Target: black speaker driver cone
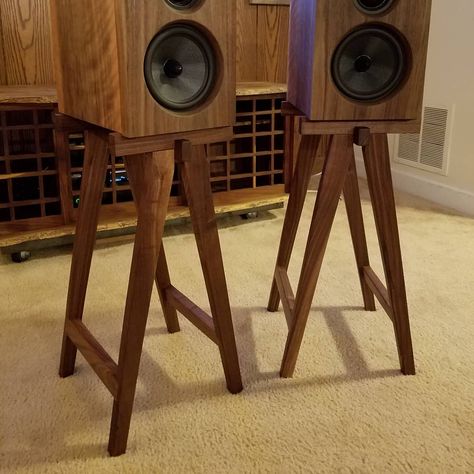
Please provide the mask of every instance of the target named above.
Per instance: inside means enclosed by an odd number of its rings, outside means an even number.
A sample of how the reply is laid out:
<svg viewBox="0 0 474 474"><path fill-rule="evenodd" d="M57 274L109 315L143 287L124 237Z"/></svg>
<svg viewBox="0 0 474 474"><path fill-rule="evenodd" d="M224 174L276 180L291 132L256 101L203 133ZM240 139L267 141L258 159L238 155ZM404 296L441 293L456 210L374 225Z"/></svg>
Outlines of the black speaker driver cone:
<svg viewBox="0 0 474 474"><path fill-rule="evenodd" d="M363 27L350 33L338 46L333 56L332 63L332 75L336 86L344 95L357 101L374 101L382 99L396 90L405 78L408 67L407 49L404 41L400 35L390 29L377 25Z"/></svg>
<svg viewBox="0 0 474 474"><path fill-rule="evenodd" d="M188 24L174 24L159 32L150 43L145 56L144 71L147 86L154 99L165 108L178 111L189 111L206 100L212 92L217 73L217 61L214 49L208 37L198 28Z"/></svg>
<svg viewBox="0 0 474 474"><path fill-rule="evenodd" d="M384 12L388 10L394 2L394 0L354 0L356 7L363 12L367 14L379 14Z"/></svg>
<svg viewBox="0 0 474 474"><path fill-rule="evenodd" d="M200 0L165 0L169 5L176 9L188 9L193 7Z"/></svg>

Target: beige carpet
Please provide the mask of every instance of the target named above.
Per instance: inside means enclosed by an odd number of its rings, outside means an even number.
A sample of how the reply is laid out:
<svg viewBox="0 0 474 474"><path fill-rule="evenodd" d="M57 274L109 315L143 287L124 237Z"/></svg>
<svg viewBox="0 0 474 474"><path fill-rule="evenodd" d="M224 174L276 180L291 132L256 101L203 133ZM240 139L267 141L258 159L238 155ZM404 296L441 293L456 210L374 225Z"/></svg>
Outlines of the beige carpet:
<svg viewBox="0 0 474 474"><path fill-rule="evenodd" d="M182 319L182 333L167 335L157 297L153 298L127 455L112 460L106 453L112 398L80 356L76 375L62 381L56 376L70 260L70 249L35 252L32 260L19 266L2 257L0 268L0 472L254 473L333 472L443 473L474 472L474 220L437 211L406 198L401 201L399 214L418 373L416 377L400 376L392 326L383 312L369 313L361 311L361 297L343 205L339 209L295 375L290 381L277 378L286 335L286 326L283 313L268 314L265 309L284 211L270 212L251 222L232 217L223 222L221 236L245 388L243 393L234 397L226 392L217 348ZM100 244L95 255L85 320L116 358L132 244ZM165 243L175 284L207 308L194 242L187 228L171 229ZM315 195L310 193L290 275L295 283ZM364 207L374 268L380 271L373 221L367 202Z"/></svg>

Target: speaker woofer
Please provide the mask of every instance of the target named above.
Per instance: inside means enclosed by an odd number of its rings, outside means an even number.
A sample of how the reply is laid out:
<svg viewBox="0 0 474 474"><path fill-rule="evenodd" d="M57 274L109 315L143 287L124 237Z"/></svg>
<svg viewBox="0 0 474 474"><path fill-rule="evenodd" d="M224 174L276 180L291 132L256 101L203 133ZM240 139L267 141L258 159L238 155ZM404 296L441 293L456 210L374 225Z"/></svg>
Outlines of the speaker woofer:
<svg viewBox="0 0 474 474"><path fill-rule="evenodd" d="M396 90L406 77L408 66L407 49L401 35L390 29L377 25L366 26L352 32L339 44L333 56L332 63L332 75L337 88L346 96L357 101L374 101L382 99Z"/></svg>
<svg viewBox="0 0 474 474"><path fill-rule="evenodd" d="M169 5L176 9L187 9L191 8L198 3L199 0L165 0Z"/></svg>
<svg viewBox="0 0 474 474"><path fill-rule="evenodd" d="M379 14L384 12L389 9L394 2L394 0L354 0L356 7L363 12L367 14Z"/></svg>
<svg viewBox="0 0 474 474"><path fill-rule="evenodd" d="M189 111L204 102L210 95L216 82L217 70L217 60L214 48L206 34L196 27L186 24L173 24L157 34L148 47L145 57L144 70L146 83L150 92L157 102L167 109L182 111Z"/></svg>

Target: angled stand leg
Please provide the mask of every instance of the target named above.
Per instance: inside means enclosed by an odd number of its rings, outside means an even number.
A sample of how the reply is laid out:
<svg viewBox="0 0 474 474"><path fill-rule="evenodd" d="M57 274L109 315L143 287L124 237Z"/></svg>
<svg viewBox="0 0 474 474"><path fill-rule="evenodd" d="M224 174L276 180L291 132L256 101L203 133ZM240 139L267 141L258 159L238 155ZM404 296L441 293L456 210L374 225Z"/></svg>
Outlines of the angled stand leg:
<svg viewBox="0 0 474 474"><path fill-rule="evenodd" d="M72 375L74 371L77 349L67 335L66 327L71 320L81 320L82 318L93 251L96 238L96 232L108 160L108 135L101 130L90 130L85 133L85 157L81 189L81 196L78 221L76 227L76 235L74 243L67 301L66 316L66 323L64 331L59 372L60 377L66 377Z"/></svg>
<svg viewBox="0 0 474 474"><path fill-rule="evenodd" d="M309 314L319 275L330 232L348 170L353 158L353 146L352 137L345 135L334 135L332 139L320 183L313 215L297 292L294 304L293 319L287 340L280 373L281 377L289 377L293 375L304 332Z"/></svg>
<svg viewBox="0 0 474 474"><path fill-rule="evenodd" d="M155 277L174 170L174 162L171 154L162 155L149 153L138 156L125 157L126 167L136 203L138 219L122 333L117 375L118 392L114 402L109 442L109 453L113 456L123 454L126 448L141 354L154 279Z"/></svg>
<svg viewBox="0 0 474 474"><path fill-rule="evenodd" d="M180 331L179 322L176 309L174 307L170 302L165 291L171 287L170 277L163 242L159 242L160 249L156 274L155 277L155 281L161 304L168 332L173 333ZM170 159L174 160L174 150L167 150L159 153L164 159ZM166 153L170 156L165 157Z"/></svg>
<svg viewBox="0 0 474 474"><path fill-rule="evenodd" d="M356 167L354 153L352 152L351 162L343 189L344 198L352 239L358 270L364 302L364 306L367 311L376 311L374 294L372 292L365 279L364 272L364 267L370 266L365 232Z"/></svg>
<svg viewBox="0 0 474 474"><path fill-rule="evenodd" d="M316 135L303 135L301 141L298 154L295 172L291 182L291 189L282 232L276 266L276 272L278 268L288 269L289 264L297 232L306 195L311 177L313 166L321 137ZM267 309L273 312L278 310L280 298L275 276L274 276Z"/></svg>
<svg viewBox="0 0 474 474"><path fill-rule="evenodd" d="M177 144L177 161L182 163L182 177L191 217L202 267L220 352L228 389L232 393L238 393L243 389L242 384L233 326L219 238L210 183L210 168L204 146L192 146L190 142L182 141Z"/></svg>
<svg viewBox="0 0 474 474"><path fill-rule="evenodd" d="M174 333L180 331L179 321L175 307L169 302L166 291L171 285L170 277L163 244L161 241L155 281L167 327L169 333Z"/></svg>
<svg viewBox="0 0 474 474"><path fill-rule="evenodd" d="M386 134L376 134L371 136L369 144L363 148L364 158L368 181L382 257L393 321L402 373L409 375L415 374L415 368L410 328L406 293L397 221L395 202L392 181L388 143Z"/></svg>

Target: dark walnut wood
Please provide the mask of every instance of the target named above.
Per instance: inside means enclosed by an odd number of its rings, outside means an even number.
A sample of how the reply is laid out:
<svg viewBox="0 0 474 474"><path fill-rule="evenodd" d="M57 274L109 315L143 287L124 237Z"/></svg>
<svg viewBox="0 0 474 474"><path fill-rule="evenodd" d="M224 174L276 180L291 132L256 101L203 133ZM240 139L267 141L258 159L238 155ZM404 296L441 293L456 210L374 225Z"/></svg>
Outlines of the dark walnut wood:
<svg viewBox="0 0 474 474"><path fill-rule="evenodd" d="M114 361L82 322L82 316L103 188L109 153L114 154L114 142L107 131L93 127L86 130L87 148L76 236L74 247L60 367L60 375L65 378L73 373L78 348L114 398L108 450L113 457L126 452L140 361L152 291L155 282L159 294L167 327L169 332L179 331L178 310L219 347L228 390L232 393L238 393L243 389L240 371L210 183L210 167L202 137L196 137L197 146L188 141L176 140L172 145L176 152L149 152L150 137L143 138L142 145L148 151L141 154L133 153L124 157L138 218L125 310L118 364ZM175 160L179 162L190 214L192 220L211 309L211 317L171 284L162 237L175 167ZM134 140L128 148L132 153L140 148L140 140ZM66 120L62 120L63 126L59 133L67 133ZM79 125L71 120L71 126L74 130ZM216 130L216 136L222 136L222 130ZM124 146L126 140L120 139L120 146ZM210 137L207 130L202 136ZM155 139L158 149L161 142Z"/></svg>
<svg viewBox="0 0 474 474"><path fill-rule="evenodd" d="M103 187L109 154L107 133L99 130L90 130L86 132L87 149L85 159L83 176L81 185L82 195L79 217L76 228L76 237L74 243L66 311L66 322L82 319L90 268L95 240ZM61 377L67 377L74 372L76 353L76 347L68 336L65 327L59 372Z"/></svg>
<svg viewBox="0 0 474 474"><path fill-rule="evenodd" d="M318 121L377 121L381 120L404 121L418 121L421 116L431 9L431 0L397 0L392 7L382 14L377 16L361 13L352 0L293 0L290 9L288 101L302 111L309 120ZM362 103L347 99L337 88L332 78L331 59L338 45L349 32L369 22L377 22L401 33L410 49L409 72L405 81L395 92L385 99L374 103Z"/></svg>
<svg viewBox="0 0 474 474"><path fill-rule="evenodd" d="M317 158L317 148L323 141L318 135L303 135L302 141L292 185L268 307L269 311L276 311L281 298L289 330L280 373L283 378L293 376L307 321L310 311L327 243L341 192L344 196L361 286L365 310L375 311L374 295L379 300L394 326L402 374L415 374L415 369L401 254L390 168L390 161L386 134L371 134L369 129L359 127L352 129L351 133L343 135L339 126L335 126L331 138L323 137L329 145L329 150L325 161L314 210L297 291L295 297L288 278L287 271L306 191L305 185L309 179L313 165ZM363 146L364 158L386 278L386 287L370 267L354 156L353 143ZM289 107L288 112L295 114ZM315 123L315 130L319 124Z"/></svg>
<svg viewBox="0 0 474 474"><path fill-rule="evenodd" d="M299 149L294 175L291 182L291 188L285 220L277 259L276 268L283 268L287 271L290 260L301 216L302 211L312 172L317 150L320 142L320 137L315 135L308 135L302 137ZM277 311L280 299L276 278L274 278L267 308L270 311Z"/></svg>
<svg viewBox="0 0 474 474"><path fill-rule="evenodd" d="M309 314L330 232L348 169L351 162L352 138L345 136L334 136L331 143L321 179L318 194L312 219L297 292L295 300L293 324L289 332L280 373L282 377L292 377L307 321Z"/></svg>
<svg viewBox="0 0 474 474"><path fill-rule="evenodd" d="M370 194L373 205L374 214L388 291L388 300L390 304L402 372L407 375L415 375L415 369L405 284L394 195L390 164L390 157L387 136L383 134L376 134L371 137L370 143L363 150Z"/></svg>
<svg viewBox="0 0 474 474"><path fill-rule="evenodd" d="M234 0L208 0L184 17L181 11L171 8L163 1L148 2L101 0L76 1L72 0L51 0L51 15L53 52L55 56L55 72L60 112L120 133L127 137L137 137L209 129L232 125L235 114L234 110L236 78L235 59L236 25ZM170 112L157 103L148 90L143 77L143 63L144 53L157 32L171 23L186 20L193 22L212 35L212 41L220 46L220 58L215 90L205 103L191 112L179 114Z"/></svg>
<svg viewBox="0 0 474 474"><path fill-rule="evenodd" d="M210 184L209 183L210 169L204 146L192 146L190 142L179 142L177 146L182 162L182 175L186 197L188 203L205 282L208 294L219 348L228 388L231 393L237 393L243 390L232 321L225 275Z"/></svg>

